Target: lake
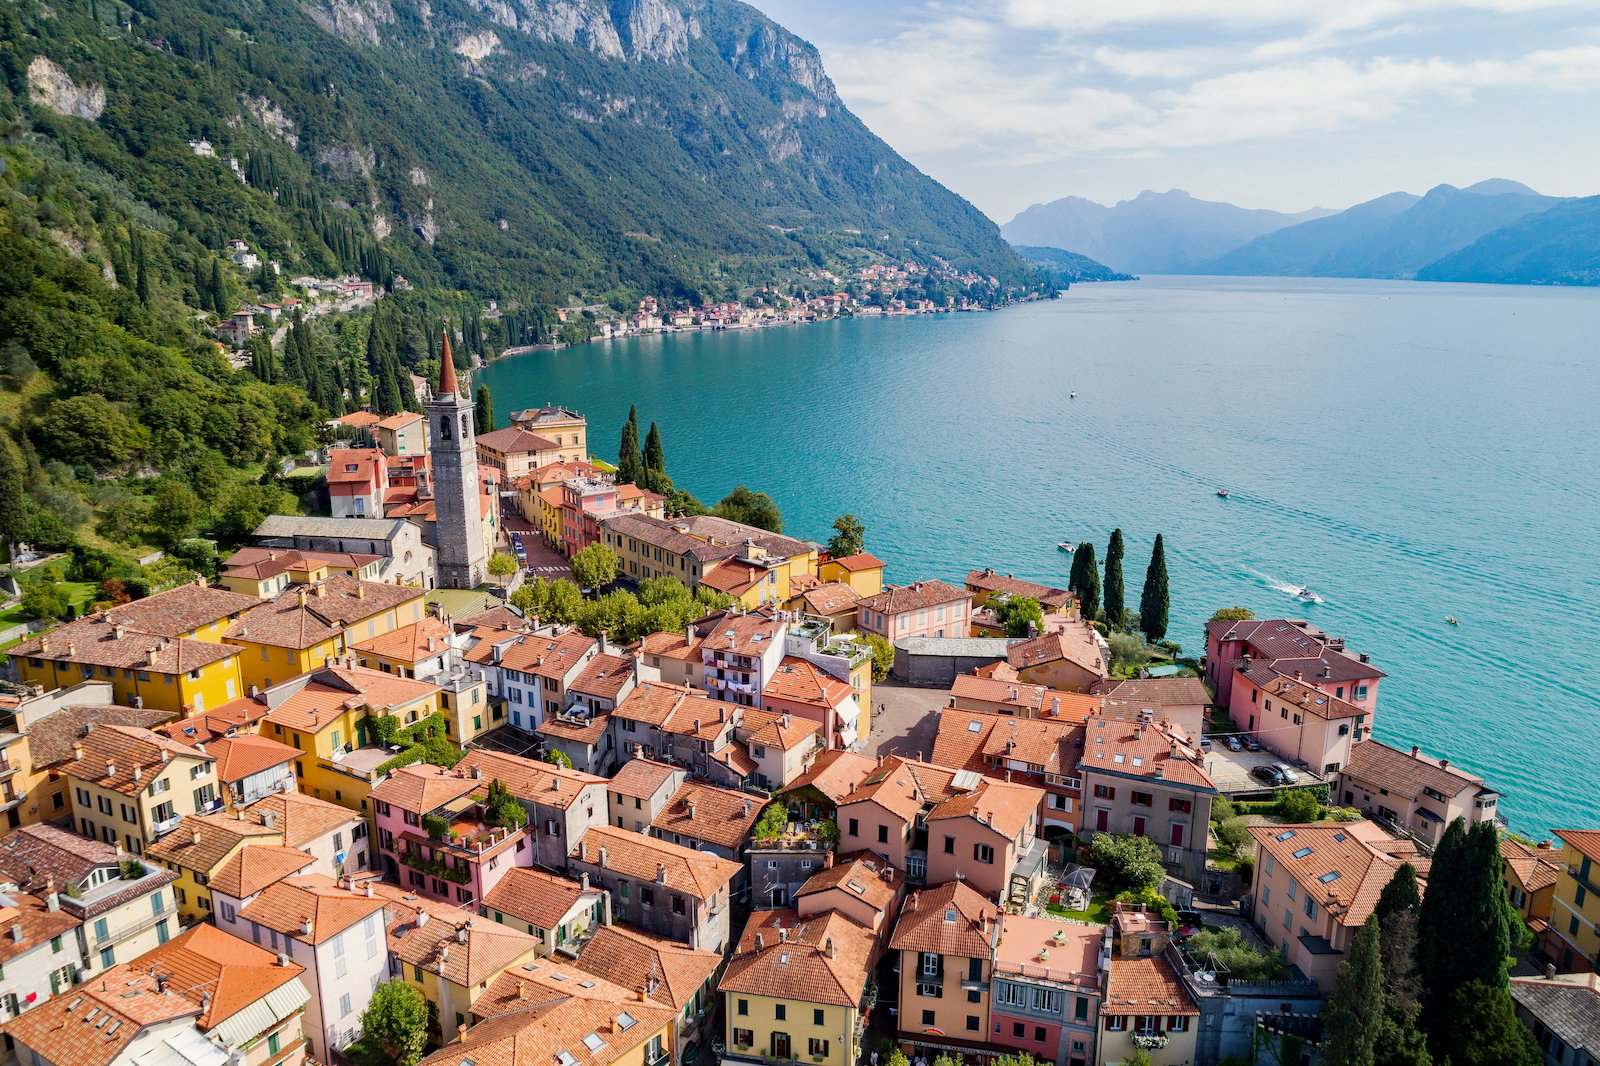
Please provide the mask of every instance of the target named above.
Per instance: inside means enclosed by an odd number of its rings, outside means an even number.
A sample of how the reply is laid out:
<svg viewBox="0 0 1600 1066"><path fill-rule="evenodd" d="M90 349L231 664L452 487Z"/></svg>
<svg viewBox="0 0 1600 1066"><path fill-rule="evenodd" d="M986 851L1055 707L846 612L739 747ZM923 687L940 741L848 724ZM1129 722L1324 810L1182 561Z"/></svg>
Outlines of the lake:
<svg viewBox="0 0 1600 1066"><path fill-rule="evenodd" d="M511 357L480 372L500 413L552 400L587 413L592 452L611 459L629 403L637 403L643 428L659 421L674 480L710 504L740 482L775 497L790 534L825 542L835 515L850 511L867 523L869 550L888 562L890 581L936 576L959 583L971 566L1064 585L1071 561L1056 542L1095 540L1101 559L1112 527L1126 531L1128 598L1135 609L1153 535L1165 534L1172 599L1170 638L1200 652L1203 621L1222 605L1310 619L1388 671L1375 724L1381 738L1452 758L1506 793L1502 811L1521 832L1600 824L1600 670L1584 656L1600 653L1600 290L1331 280L1172 278L1078 286L1060 299L985 313L846 320L807 326L631 339ZM1326 602L1306 605L1290 595L1308 585Z"/></svg>

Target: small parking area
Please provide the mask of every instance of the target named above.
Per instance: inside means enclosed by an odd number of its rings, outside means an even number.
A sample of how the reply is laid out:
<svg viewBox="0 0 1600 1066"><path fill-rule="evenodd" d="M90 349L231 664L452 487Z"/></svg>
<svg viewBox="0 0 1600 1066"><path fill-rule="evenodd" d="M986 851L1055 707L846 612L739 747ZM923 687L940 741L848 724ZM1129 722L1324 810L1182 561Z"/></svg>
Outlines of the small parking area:
<svg viewBox="0 0 1600 1066"><path fill-rule="evenodd" d="M571 570L567 559L554 549L547 546L539 532L523 531L509 534L521 543L524 554L523 564L530 578L542 578L546 580L571 579Z"/></svg>
<svg viewBox="0 0 1600 1066"><path fill-rule="evenodd" d="M1255 767L1284 761L1281 756L1265 750L1258 752L1231 752L1220 738L1212 738L1213 749L1207 757L1207 770L1219 791L1227 795L1259 793L1264 795L1277 790L1251 774ZM1298 785L1319 784L1322 779L1309 771L1295 767L1294 771L1299 777Z"/></svg>
<svg viewBox="0 0 1600 1066"><path fill-rule="evenodd" d="M471 742L470 747L530 758L537 758L543 742L535 735L511 726L504 726L481 735Z"/></svg>

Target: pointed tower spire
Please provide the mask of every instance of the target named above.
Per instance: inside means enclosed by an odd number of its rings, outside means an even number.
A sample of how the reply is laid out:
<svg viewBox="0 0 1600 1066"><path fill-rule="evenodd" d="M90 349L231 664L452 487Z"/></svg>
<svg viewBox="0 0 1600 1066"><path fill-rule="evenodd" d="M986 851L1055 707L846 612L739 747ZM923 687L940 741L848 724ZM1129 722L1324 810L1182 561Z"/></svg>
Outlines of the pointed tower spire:
<svg viewBox="0 0 1600 1066"><path fill-rule="evenodd" d="M458 394L458 385L448 333L447 329L442 336L442 350L438 392L440 396Z"/></svg>

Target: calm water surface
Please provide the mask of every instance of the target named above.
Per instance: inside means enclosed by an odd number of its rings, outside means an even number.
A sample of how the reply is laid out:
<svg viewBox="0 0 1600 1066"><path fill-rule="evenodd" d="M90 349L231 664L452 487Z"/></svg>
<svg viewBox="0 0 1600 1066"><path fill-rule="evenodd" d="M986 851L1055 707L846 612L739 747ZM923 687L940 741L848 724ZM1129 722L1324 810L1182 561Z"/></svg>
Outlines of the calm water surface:
<svg viewBox="0 0 1600 1066"><path fill-rule="evenodd" d="M1217 607L1242 603L1260 615L1304 616L1370 654L1387 671L1376 728L1391 744L1419 743L1480 773L1508 794L1503 810L1519 830L1600 825L1600 531L1600 291L1330 280L1152 278L1140 282L1078 286L1062 299L992 313L835 322L804 327L635 339L509 358L482 372L500 412L553 400L587 413L594 452L609 457L630 403L661 426L674 479L709 503L740 482L775 496L790 534L826 541L834 515L850 510L867 523L869 549L889 562L892 581L934 576L959 581L971 565L1064 584L1071 559L1054 548L1059 540L1104 542L1115 525L1127 534L1129 599L1135 607L1152 536L1165 533L1173 601L1171 638L1201 650L1203 621ZM1305 605L1288 594L1303 583L1326 599Z"/></svg>

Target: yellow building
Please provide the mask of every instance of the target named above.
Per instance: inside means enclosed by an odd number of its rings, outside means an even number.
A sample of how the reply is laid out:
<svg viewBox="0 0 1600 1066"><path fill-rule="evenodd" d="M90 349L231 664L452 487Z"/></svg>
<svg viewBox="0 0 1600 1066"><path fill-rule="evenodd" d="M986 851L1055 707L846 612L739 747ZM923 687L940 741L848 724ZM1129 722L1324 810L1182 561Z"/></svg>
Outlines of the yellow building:
<svg viewBox="0 0 1600 1066"><path fill-rule="evenodd" d="M296 747L304 754L295 763L300 792L364 812L367 795L380 776L377 769L393 756L369 719L394 718L399 729L415 725L440 710L439 686L352 665L337 665L318 669L262 692L257 700L270 708L258 727L260 734Z"/></svg>
<svg viewBox="0 0 1600 1066"><path fill-rule="evenodd" d="M827 557L820 560L817 575L822 582L838 582L849 586L858 596L865 597L876 595L883 590L884 563L868 553L863 552L854 555L838 558Z"/></svg>
<svg viewBox="0 0 1600 1066"><path fill-rule="evenodd" d="M989 1030L993 953L999 930L999 908L964 881L950 881L925 890L901 909L889 947L900 953L898 1037L931 1059L936 1057L946 1038L982 1042Z"/></svg>
<svg viewBox="0 0 1600 1066"><path fill-rule="evenodd" d="M181 716L197 715L237 697L242 690L239 666L240 650L229 645L139 631L111 622L105 614L95 614L14 646L9 653L20 681L48 691L93 680L110 681L118 704L159 709Z"/></svg>
<svg viewBox="0 0 1600 1066"><path fill-rule="evenodd" d="M587 451L587 428L585 416L556 405L547 404L543 407L510 412L510 425L549 439L555 446L559 461L568 462L587 462L589 455Z"/></svg>
<svg viewBox="0 0 1600 1066"><path fill-rule="evenodd" d="M813 545L761 529L709 515L666 519L626 512L601 520L601 541L618 554L620 574L633 582L655 577L674 576L691 588L706 583L752 608L765 603L781 604L792 598L794 580L801 575L816 576L818 554Z"/></svg>
<svg viewBox="0 0 1600 1066"><path fill-rule="evenodd" d="M1508 900L1527 924L1541 935L1548 927L1559 873L1565 866L1561 849L1550 847L1550 841L1541 842L1538 846L1529 845L1514 837L1504 835L1499 842L1502 859L1502 880Z"/></svg>
<svg viewBox="0 0 1600 1066"><path fill-rule="evenodd" d="M718 986L723 998L726 1052L720 1057L724 1063L762 1064L775 1059L839 1066L855 1066L860 1056L863 996L871 971L876 937L871 930L837 910L802 917L794 911L753 912Z"/></svg>
<svg viewBox="0 0 1600 1066"><path fill-rule="evenodd" d="M140 727L95 724L72 744L72 755L61 771L69 782L74 827L85 837L123 846L130 852L142 855L146 847L176 828L184 816L221 810L215 759L200 750Z"/></svg>
<svg viewBox="0 0 1600 1066"><path fill-rule="evenodd" d="M1562 973L1600 970L1600 830L1558 830L1556 834L1562 842L1562 864L1557 877L1551 911L1549 932L1551 938L1544 948Z"/></svg>
<svg viewBox="0 0 1600 1066"><path fill-rule="evenodd" d="M444 1041L448 1039L475 1014L477 1002L504 971L537 961L543 948L535 937L448 904L420 897L394 885L376 882L373 886L375 894L389 901L388 947L399 977L415 985L437 1010Z"/></svg>
<svg viewBox="0 0 1600 1066"><path fill-rule="evenodd" d="M239 550L227 559L219 576L222 586L231 591L260 598L270 598L293 584L317 584L335 573L364 580L377 580L383 557L374 555L249 546Z"/></svg>
<svg viewBox="0 0 1600 1066"><path fill-rule="evenodd" d="M446 738L462 746L499 725L504 716L503 706L491 701L486 676L481 668L463 661L461 650L463 639L456 636L452 626L436 616L351 645L362 667L405 678L421 679L440 686L439 704L446 720Z"/></svg>
<svg viewBox="0 0 1600 1066"><path fill-rule="evenodd" d="M282 844L282 830L264 825L260 819L239 819L228 813L184 817L177 828L149 847L146 852L147 858L179 876L173 887L180 914L185 922L203 921L213 916L210 882L227 862L246 846Z"/></svg>

